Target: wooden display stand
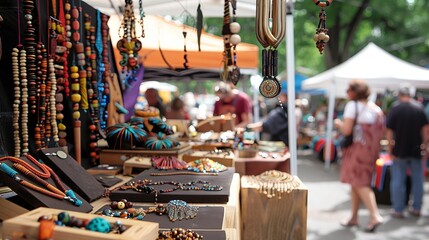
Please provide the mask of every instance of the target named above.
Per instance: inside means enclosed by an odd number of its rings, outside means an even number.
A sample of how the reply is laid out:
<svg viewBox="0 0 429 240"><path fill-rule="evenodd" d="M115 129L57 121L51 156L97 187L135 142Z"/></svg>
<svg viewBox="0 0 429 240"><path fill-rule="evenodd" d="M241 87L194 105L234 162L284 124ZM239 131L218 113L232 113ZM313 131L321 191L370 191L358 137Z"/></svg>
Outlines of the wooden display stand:
<svg viewBox="0 0 429 240"><path fill-rule="evenodd" d="M269 198L258 190L255 186L248 183L248 176L241 177L241 194L242 228L242 239L251 240L269 239L272 240L305 240L307 228L307 208L308 188L298 179L301 185L288 194L285 192L280 200L277 196Z"/></svg>
<svg viewBox="0 0 429 240"><path fill-rule="evenodd" d="M117 165L123 166L124 162L132 157L137 156L150 157L158 155L167 156L173 156L178 157L183 154L191 150L191 146L187 143L179 143L181 144L177 147L169 149L156 150L152 150L140 148L129 150L100 149L100 164Z"/></svg>
<svg viewBox="0 0 429 240"><path fill-rule="evenodd" d="M124 162L123 169L123 175L132 175L133 170L134 168L147 169L152 167L151 159L148 157L132 157Z"/></svg>
<svg viewBox="0 0 429 240"><path fill-rule="evenodd" d="M143 221L138 221L126 219L120 219L123 225L128 228L126 231L120 234L101 233L87 230L69 227L55 227L54 232L53 239L62 239L85 240L91 239L106 240L141 240L156 239L158 235L159 227L158 223ZM58 214L64 210L45 208L37 208L37 209L7 220L3 222L3 239L12 239L16 240L21 239L38 239L39 229L39 225L38 218L43 215L47 215ZM102 217L112 224L114 224L118 219L110 217L100 216L68 211L70 215L80 219L92 219L95 217Z"/></svg>

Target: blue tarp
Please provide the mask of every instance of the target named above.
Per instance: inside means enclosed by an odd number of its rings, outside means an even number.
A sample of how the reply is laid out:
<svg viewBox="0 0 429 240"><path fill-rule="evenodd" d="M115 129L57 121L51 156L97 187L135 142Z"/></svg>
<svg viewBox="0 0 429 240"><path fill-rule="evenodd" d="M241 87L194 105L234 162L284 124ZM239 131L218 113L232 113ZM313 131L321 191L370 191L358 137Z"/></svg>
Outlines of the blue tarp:
<svg viewBox="0 0 429 240"><path fill-rule="evenodd" d="M319 89L312 89L306 90L302 89L302 82L308 78L307 76L297 73L295 73L295 92L298 93L307 93L313 95L318 95L325 94L325 90ZM286 93L287 91L287 81L288 80L284 79L282 80L281 81L282 93Z"/></svg>

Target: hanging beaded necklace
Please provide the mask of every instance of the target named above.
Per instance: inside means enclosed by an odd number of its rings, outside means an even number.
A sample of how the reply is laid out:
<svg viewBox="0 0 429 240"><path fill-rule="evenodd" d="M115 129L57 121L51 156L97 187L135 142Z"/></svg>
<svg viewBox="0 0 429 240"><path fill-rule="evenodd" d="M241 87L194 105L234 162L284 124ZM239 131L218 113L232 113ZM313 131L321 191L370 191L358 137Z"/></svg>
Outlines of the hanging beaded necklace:
<svg viewBox="0 0 429 240"><path fill-rule="evenodd" d="M325 7L327 7L331 4L333 0L313 0L313 1L316 5L320 7L319 17L319 21L318 26L316 30L316 34L314 36L314 41L316 42L316 46L322 55L326 44L329 40L330 38L328 34L327 35L328 29L326 29L326 16Z"/></svg>
<svg viewBox="0 0 429 240"><path fill-rule="evenodd" d="M36 43L36 31L33 25L33 20L34 0L24 0L23 11L25 15L26 25L24 46L26 50L27 54L27 66L28 88L28 95L24 98L28 99L28 103L23 104L23 108L29 108L31 114L35 114L37 105L36 101L37 87L36 78L37 74L36 61L36 51L35 47ZM24 145L28 145L28 130L27 126L23 126L23 130L27 136L25 138L23 142ZM24 147L23 152L28 152L28 148ZM27 115L22 117L23 119L27 118L28 123L28 114L24 114ZM23 98L25 94L26 95L23 88Z"/></svg>
<svg viewBox="0 0 429 240"><path fill-rule="evenodd" d="M97 87L97 74L96 70L97 66L96 58L95 45L95 27L91 25L91 18L89 14L85 14L85 48L86 62L87 80L91 84L87 84L88 98L90 114L90 125L88 126L89 134L90 161L94 166L98 164L99 155L98 151L97 142L99 138L98 129L98 103L97 94L98 96Z"/></svg>
<svg viewBox="0 0 429 240"><path fill-rule="evenodd" d="M54 14L54 18L51 17L50 22L50 27L51 32L50 36L51 44L51 54L54 60L54 72L56 80L56 86L57 90L55 94L55 111L56 109L55 120L51 121L57 124L56 130L54 127L54 142L58 142L59 146L63 147L67 145L66 136L67 136L65 123L63 123L64 115L62 112L64 109L63 101L64 103L64 97L67 93L68 89L68 79L67 54L65 24L66 19L65 18L64 10L63 1L59 1L59 8L60 12L59 16L59 20L55 19L56 15L56 1L52 0L53 10Z"/></svg>
<svg viewBox="0 0 429 240"><path fill-rule="evenodd" d="M13 122L14 148L14 157L21 157L21 148L20 127L19 123L20 117L21 95L21 82L26 84L27 81L26 76L26 70L25 65L26 55L25 51L22 46L21 42L20 29L20 0L17 0L18 8L18 17L17 15L18 22L18 46L12 49L12 66L14 86L14 92L13 115Z"/></svg>
<svg viewBox="0 0 429 240"><path fill-rule="evenodd" d="M108 111L107 106L110 101L110 89L109 84L112 82L111 77L111 67L109 59L109 48L108 44L109 38L109 32L108 21L109 17L103 14L101 17L101 32L102 54L102 60L104 68L102 73L102 77L101 79L103 84L101 89L99 87L99 92L101 91L102 95L100 108L99 112L100 114L99 119L100 125L99 129L103 132L107 126L108 115Z"/></svg>
<svg viewBox="0 0 429 240"><path fill-rule="evenodd" d="M142 45L140 41L137 39L135 21L135 17L133 7L133 0L125 0L124 14L119 31L120 40L117 43L117 47L123 59L119 62L122 67L122 73L126 74L123 83L125 87L129 87L131 82L138 80L135 78L137 69L141 66L138 63L138 53L141 49ZM142 3L140 0L140 23L143 23L142 7ZM123 30L123 35L120 34L122 28ZM144 37L144 33L142 33L142 37Z"/></svg>
<svg viewBox="0 0 429 240"><path fill-rule="evenodd" d="M236 21L236 0L225 0L224 5L224 12L222 32L223 37L224 41L224 71L222 77L224 81L231 81L235 86L238 82L240 77L240 70L237 65L237 59L236 46L242 41L238 33L240 30L240 25ZM230 5L233 10L233 17L231 22L230 9Z"/></svg>
<svg viewBox="0 0 429 240"><path fill-rule="evenodd" d="M80 13L78 8L75 3L71 9L71 27L72 31L71 33L72 41L74 49L74 53L72 59L72 66L70 67L71 89L72 92L71 99L73 103L73 122L74 134L75 154L75 158L78 163L81 164L81 131L80 110L80 106L82 98L81 91L81 86L80 82L86 73L85 69L84 71L80 70L79 67L81 67L85 64L84 55L84 50L83 45L80 41L80 24L79 19ZM85 78L86 81L86 75Z"/></svg>
<svg viewBox="0 0 429 240"><path fill-rule="evenodd" d="M25 154L29 152L29 132L28 128L29 118L29 113L34 114L36 113L36 91L37 86L36 79L37 74L36 59L36 31L33 25L33 19L34 1L30 0L24 0L23 11L25 15L26 25L24 41L24 47L26 51L26 76L27 81L22 82L22 108L21 123L22 145L22 153Z"/></svg>
<svg viewBox="0 0 429 240"><path fill-rule="evenodd" d="M46 110L47 109L46 102L46 92L47 84L46 86L47 64L47 54L46 49L44 45L41 41L41 35L40 33L39 40L36 46L37 62L36 61L37 69L38 74L36 78L37 84L37 98L38 102L37 115L37 121L36 126L34 130L34 134L36 151L40 150L41 148L45 147L45 143L44 139L45 132ZM46 125L50 124L48 119L47 123Z"/></svg>
<svg viewBox="0 0 429 240"><path fill-rule="evenodd" d="M28 154L24 156L41 170L38 170L25 161L16 157L9 156L1 157L0 160L0 170L7 174L22 185L28 188L41 193L48 196L59 199L68 201L72 203L76 206L82 205L82 201L77 198L74 193L71 189L66 189L63 184L59 178L51 168L37 161L35 158ZM47 189L45 189L19 177L17 170L19 171L36 182L37 182ZM44 179L50 178L51 176L57 187L54 186L45 180ZM9 161L13 162L13 169L3 161Z"/></svg>

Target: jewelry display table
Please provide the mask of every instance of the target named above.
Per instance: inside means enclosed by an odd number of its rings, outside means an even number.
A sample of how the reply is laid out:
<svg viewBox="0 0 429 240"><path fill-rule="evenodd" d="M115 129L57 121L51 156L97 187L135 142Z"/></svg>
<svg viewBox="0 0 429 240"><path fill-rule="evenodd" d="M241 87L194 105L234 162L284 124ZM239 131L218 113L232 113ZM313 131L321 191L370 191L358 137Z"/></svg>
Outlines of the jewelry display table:
<svg viewBox="0 0 429 240"><path fill-rule="evenodd" d="M240 173L240 176L249 175L257 175L268 170L276 170L289 173L290 171L290 155L288 152L283 154L284 153L269 153L260 151L255 157L251 158L242 158L238 157L238 153L235 154L234 164L236 173Z"/></svg>
<svg viewBox="0 0 429 240"><path fill-rule="evenodd" d="M229 198L228 202L220 204L214 203L190 203L189 205L193 206L204 207L222 207L224 213L221 230L225 231L226 239L235 240L233 239L240 240L240 230L241 226L240 215L240 177L237 173L233 174L233 175L230 187L230 191ZM112 201L108 198L101 198L91 203L93 207L93 211L90 213L95 213L99 209L108 204ZM123 181L111 187L113 189L124 184L132 179L132 177L128 176L117 175L116 177L123 179ZM138 202L134 201L134 205L138 206L147 205L149 203ZM194 231L199 232L198 230L204 231L204 229L195 229L191 226L190 226Z"/></svg>
<svg viewBox="0 0 429 240"><path fill-rule="evenodd" d="M214 203L207 204L191 203L192 206L207 207L222 207L224 215L222 222L222 226L219 231L225 231L225 239L234 240L240 240L240 200L239 196L240 192L240 176L236 172L233 176L230 188L229 202L221 204L212 204ZM0 219L5 220L30 211L21 207L16 204L4 199L0 198L0 205L2 206L0 209ZM93 210L89 213L95 213L99 209L111 202L109 198L101 198L91 203ZM115 176L124 180L110 188L113 189L132 179L132 177L128 176L117 175ZM214 230L194 229L190 226L194 230L202 234L206 233L207 235L206 239L210 239L209 237L212 231ZM134 202L135 205L143 205L149 203L144 203ZM0 228L0 236L2 233L3 228ZM117 219L112 217L112 220L119 220Z"/></svg>
<svg viewBox="0 0 429 240"><path fill-rule="evenodd" d="M275 181L274 178L269 179L271 183L266 183L262 185L258 184L253 180L254 176L243 176L241 179L241 187L242 239L251 240L269 239L274 240L302 240L306 239L307 223L307 208L308 188L296 177L289 179L283 178L283 181ZM279 194L276 190L286 191ZM287 189L292 189L289 193L286 192Z"/></svg>

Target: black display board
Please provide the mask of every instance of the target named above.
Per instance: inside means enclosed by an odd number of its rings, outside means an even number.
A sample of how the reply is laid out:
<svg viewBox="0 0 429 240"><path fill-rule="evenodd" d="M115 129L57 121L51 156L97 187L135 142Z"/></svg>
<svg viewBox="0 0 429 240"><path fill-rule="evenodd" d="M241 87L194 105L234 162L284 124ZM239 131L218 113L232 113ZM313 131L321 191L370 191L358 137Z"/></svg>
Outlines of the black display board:
<svg viewBox="0 0 429 240"><path fill-rule="evenodd" d="M177 220L173 222L169 220L168 215L163 215L159 216L154 213L146 214L143 219L144 221L155 222L159 223L159 228L162 229L180 228L193 229L222 229L223 224L224 212L224 207L199 207L197 215L194 218L190 219ZM110 205L106 205L95 212L100 213L105 209L110 207ZM147 209L154 206L141 206L133 206L133 208L142 208Z"/></svg>
<svg viewBox="0 0 429 240"><path fill-rule="evenodd" d="M30 206L34 209L40 207L44 207L60 209L81 212L89 212L92 210L92 206L84 199L77 193L75 192L76 197L82 201L82 206L76 206L71 203L67 201L58 199L44 194L26 187L22 185L11 177L2 171L0 171L0 179L2 179L3 183L10 188L22 199ZM32 178L28 178L25 174L19 173L18 175L21 179L26 180L40 187ZM26 158L22 157L21 159L28 163L32 166L38 169L38 167ZM13 166L13 162L6 160L1 162L11 167ZM56 186L54 181L50 178L45 180L54 186ZM63 182L66 189L72 189L68 186Z"/></svg>
<svg viewBox="0 0 429 240"><path fill-rule="evenodd" d="M168 173L178 171L176 170L158 170L153 168L136 175L131 181L149 179L154 182L167 181L173 181L182 183L186 183L197 180L209 181L212 184L224 187L221 191L190 191L178 190L166 193L158 193L157 198L158 202L168 202L176 199L185 201L189 203L225 203L229 201L230 188L235 170L234 168L230 168L216 176L210 175L182 175L160 176L151 176L150 173ZM155 192L148 194L134 191L130 189L126 190L118 190L111 191L110 196L109 196L111 200L118 201L122 199L127 199L128 201L139 202L155 202ZM153 186L157 190L170 188L173 186L165 184L165 185Z"/></svg>
<svg viewBox="0 0 429 240"><path fill-rule="evenodd" d="M63 148L49 148L38 151L38 157L47 165L54 170L55 173L63 180L65 184L69 185L72 189L83 197L87 201L91 202L97 199L101 198L104 193L104 188L100 182L96 180L96 178L88 173L83 167L79 165L75 159L68 154L65 153Z"/></svg>

